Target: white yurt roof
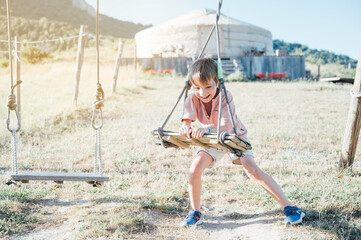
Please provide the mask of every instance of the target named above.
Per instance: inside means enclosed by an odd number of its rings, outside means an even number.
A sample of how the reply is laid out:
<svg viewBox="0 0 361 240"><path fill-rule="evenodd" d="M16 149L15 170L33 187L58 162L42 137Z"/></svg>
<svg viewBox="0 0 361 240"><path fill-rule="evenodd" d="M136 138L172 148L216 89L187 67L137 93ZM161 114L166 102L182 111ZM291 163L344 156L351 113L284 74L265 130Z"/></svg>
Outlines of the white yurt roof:
<svg viewBox="0 0 361 240"><path fill-rule="evenodd" d="M135 38L137 45L137 53L138 57L151 57L150 51L161 51L170 46L172 44L175 46L183 45L185 57L194 56L200 51L201 42L205 40L204 35L208 35L210 29L215 23L217 11L203 8L191 11L186 14L150 28L141 31L136 34ZM223 42L226 38L231 39L236 39L237 42L229 40L223 47L230 48L253 47L258 48L263 47L267 48L268 53L273 51L272 46L269 44L272 43L272 35L270 31L246 22L235 19L221 14L219 21L219 25L224 34L223 35ZM209 43L214 46L215 42L214 41Z"/></svg>

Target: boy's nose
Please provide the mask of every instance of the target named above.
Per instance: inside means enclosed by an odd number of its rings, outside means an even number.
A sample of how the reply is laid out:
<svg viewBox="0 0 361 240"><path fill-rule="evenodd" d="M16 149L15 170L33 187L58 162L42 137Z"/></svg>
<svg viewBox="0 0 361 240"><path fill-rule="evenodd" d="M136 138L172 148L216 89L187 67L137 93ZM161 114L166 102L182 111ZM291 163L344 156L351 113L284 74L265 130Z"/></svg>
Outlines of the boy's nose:
<svg viewBox="0 0 361 240"><path fill-rule="evenodd" d="M206 91L204 89L200 89L200 92L199 92L201 96L205 94Z"/></svg>

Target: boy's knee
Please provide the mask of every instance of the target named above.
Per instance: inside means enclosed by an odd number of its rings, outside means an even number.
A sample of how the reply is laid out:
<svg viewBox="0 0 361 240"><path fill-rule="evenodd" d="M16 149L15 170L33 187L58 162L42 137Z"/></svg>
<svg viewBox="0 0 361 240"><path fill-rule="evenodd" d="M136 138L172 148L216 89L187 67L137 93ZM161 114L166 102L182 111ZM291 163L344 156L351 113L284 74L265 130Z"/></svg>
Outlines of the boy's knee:
<svg viewBox="0 0 361 240"><path fill-rule="evenodd" d="M200 177L205 169L211 164L213 160L212 159L208 154L204 152L200 152L195 159L192 164L189 170L191 180L193 178Z"/></svg>
<svg viewBox="0 0 361 240"><path fill-rule="evenodd" d="M190 179L197 177L200 177L202 175L203 171L203 169L198 165L192 165L189 170L190 175Z"/></svg>
<svg viewBox="0 0 361 240"><path fill-rule="evenodd" d="M252 162L244 162L242 164L246 173L250 178L259 179L262 173L262 171L257 165Z"/></svg>
<svg viewBox="0 0 361 240"><path fill-rule="evenodd" d="M252 167L246 168L245 166L245 171L247 175L251 178L259 179L261 174L261 170L257 167Z"/></svg>

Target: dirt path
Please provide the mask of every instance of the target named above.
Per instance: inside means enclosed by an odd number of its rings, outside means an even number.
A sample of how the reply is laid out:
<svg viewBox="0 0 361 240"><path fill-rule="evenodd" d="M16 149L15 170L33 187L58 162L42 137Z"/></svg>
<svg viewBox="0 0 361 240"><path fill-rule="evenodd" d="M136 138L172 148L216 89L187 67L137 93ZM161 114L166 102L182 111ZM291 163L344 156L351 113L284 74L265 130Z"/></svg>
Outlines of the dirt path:
<svg viewBox="0 0 361 240"><path fill-rule="evenodd" d="M266 239L270 240L282 238L283 225L282 224L283 219L278 212L265 212L261 209L257 209L253 207L245 206L241 206L234 204L211 205L208 210L204 211L204 223L199 229L208 233L211 240L212 239L225 239L229 240L242 239Z"/></svg>
<svg viewBox="0 0 361 240"><path fill-rule="evenodd" d="M281 239L284 228L282 224L283 219L279 212L265 212L261 209L255 207L241 206L236 203L225 203L227 204L210 205L203 209L204 223L196 228L185 228L177 227L181 218L174 219L170 222L161 214L157 216L160 224L158 229L154 235L149 239L191 239L196 233L199 239L220 239L225 240L248 239L265 239L272 240ZM11 240L19 239L24 240L62 240L77 239L81 224L76 217L72 218L72 213L89 204L85 201L56 202L52 200L46 203L47 207L55 214L49 215L49 221L41 226L33 232L9 238ZM163 232L162 226L170 224L175 231L171 234ZM141 239L146 239L149 237L142 235Z"/></svg>
<svg viewBox="0 0 361 240"><path fill-rule="evenodd" d="M79 222L77 218L72 218L72 214L77 211L80 206L89 205L88 201L84 200L66 201L62 201L50 200L45 202L45 207L49 209L52 214L49 215L48 219L44 220L42 224L38 228L31 232L22 235L16 236L9 238L9 240L15 240L19 239L24 240L65 240L76 239L80 226Z"/></svg>

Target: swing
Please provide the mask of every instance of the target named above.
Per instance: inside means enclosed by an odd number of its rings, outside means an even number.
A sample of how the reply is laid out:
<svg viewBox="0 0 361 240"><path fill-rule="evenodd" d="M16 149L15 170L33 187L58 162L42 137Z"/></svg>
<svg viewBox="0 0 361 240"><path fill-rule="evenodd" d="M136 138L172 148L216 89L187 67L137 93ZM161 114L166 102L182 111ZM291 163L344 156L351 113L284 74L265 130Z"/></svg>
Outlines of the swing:
<svg viewBox="0 0 361 240"><path fill-rule="evenodd" d="M252 149L251 144L240 138L235 134L231 134L226 132L220 132L220 124L217 127L217 133L205 133L202 138L198 139L191 138L191 139L181 136L177 132L165 131L164 129L169 119L173 113L184 93L184 101L186 100L188 92L191 86L190 83L190 76L188 75L183 89L170 113L167 117L162 126L152 132L153 136L160 142L156 142L157 145L161 145L166 148L170 147L181 148L188 148L191 146L199 146L207 149L212 148L227 152L230 152L242 158L244 152ZM220 15L220 9L222 5L222 0L219 0L218 9L216 16L216 21L211 30L197 58L198 59L202 56L205 49L215 29L216 30L217 50L218 60L217 58L218 66L218 72L220 95L218 123L221 122L222 110L222 95L225 95L226 102L228 111L230 115L234 133L236 133L236 129L233 117L226 90L225 83L223 76L222 66L220 54L220 49L219 28L218 23Z"/></svg>
<svg viewBox="0 0 361 240"><path fill-rule="evenodd" d="M8 106L7 129L12 133L11 144L12 157L13 159L12 172L9 176L6 185L17 184L18 182L27 183L31 180L44 181L53 181L57 183L62 183L65 181L84 181L91 184L95 187L99 186L104 182L109 180L109 177L103 175L101 155L100 130L103 125L102 110L104 99L104 93L99 80L99 0L97 0L96 36L96 55L97 77L97 90L95 99L93 102L93 112L91 122L92 126L96 131L95 155L94 162L94 173L66 173L60 172L56 173L52 172L18 172L16 141L16 133L21 129L21 122L16 102L16 97L13 90L20 85L21 81L18 81L14 86L13 79L12 56L12 47L10 25L10 0L7 0L7 10L8 32L9 56L9 63L11 79L11 89L9 94L7 108ZM10 128L10 112L14 110L17 118L17 128Z"/></svg>

